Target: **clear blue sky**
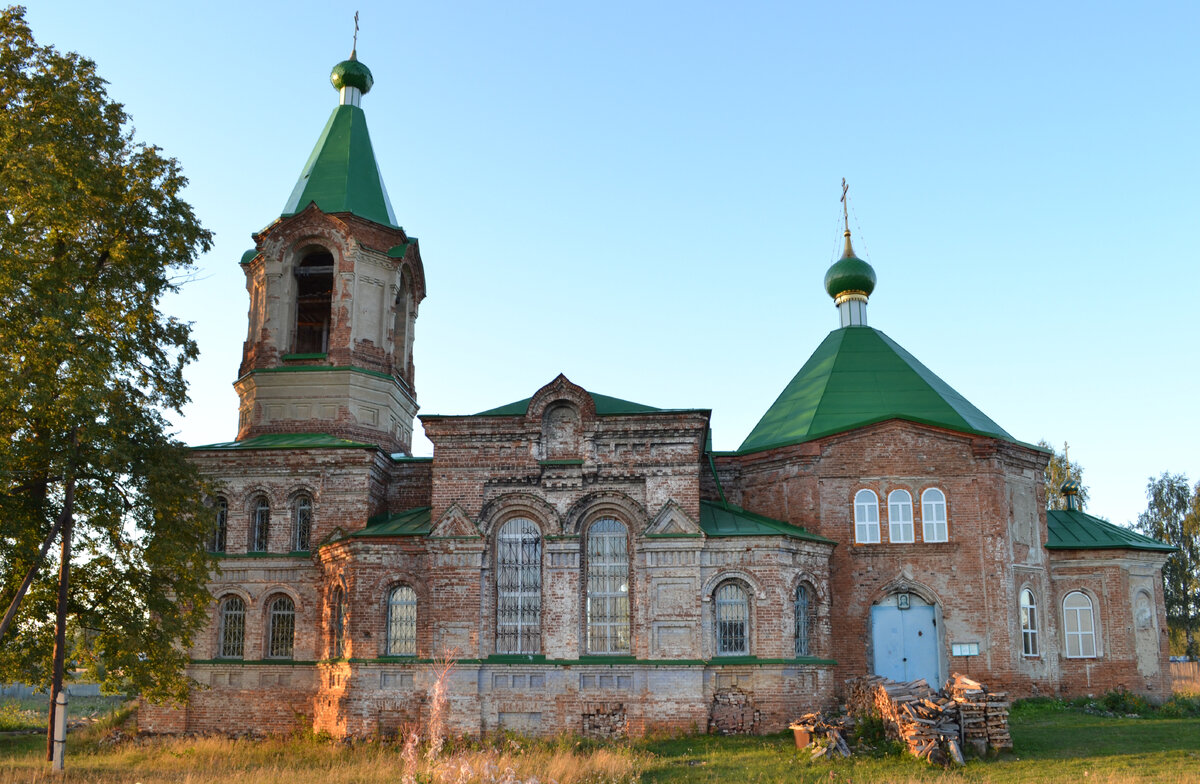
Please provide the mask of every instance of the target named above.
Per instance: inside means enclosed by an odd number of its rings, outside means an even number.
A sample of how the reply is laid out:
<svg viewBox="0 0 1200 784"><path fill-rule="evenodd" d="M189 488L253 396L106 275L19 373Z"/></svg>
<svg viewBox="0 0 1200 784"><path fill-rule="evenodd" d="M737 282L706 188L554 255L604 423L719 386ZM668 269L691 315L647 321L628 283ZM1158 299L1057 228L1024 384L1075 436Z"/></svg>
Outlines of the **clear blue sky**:
<svg viewBox="0 0 1200 784"><path fill-rule="evenodd" d="M698 2L330 3L32 2L27 16L39 41L91 56L133 118L138 136L179 159L191 181L187 196L217 239L194 280L166 307L194 323L202 357L188 372L193 402L176 424L189 444L231 439L236 429L235 377L246 328L247 296L237 262L256 232L277 217L338 95L328 83L329 67L349 54L355 9L362 11L358 53L377 79L363 106L398 220L421 243L429 291L416 326L416 383L423 412L467 414L528 396L560 372L593 391L664 407L712 408L715 447L734 449L837 320L821 279L839 250L839 181L849 179L855 247L878 271L869 323L890 335L1018 439L1069 442L1091 492L1089 511L1125 524L1144 509L1147 477L1169 470L1200 480L1196 293L1200 166L1200 3L702 3Z"/></svg>

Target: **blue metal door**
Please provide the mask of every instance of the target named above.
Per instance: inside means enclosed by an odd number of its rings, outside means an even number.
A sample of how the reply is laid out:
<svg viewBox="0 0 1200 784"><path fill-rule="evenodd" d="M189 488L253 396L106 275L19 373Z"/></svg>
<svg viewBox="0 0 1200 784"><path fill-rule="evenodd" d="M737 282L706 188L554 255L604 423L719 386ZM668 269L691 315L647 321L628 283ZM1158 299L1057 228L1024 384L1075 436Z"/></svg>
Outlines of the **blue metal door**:
<svg viewBox="0 0 1200 784"><path fill-rule="evenodd" d="M874 673L898 681L909 681L923 678L934 689L941 687L938 638L934 606L914 606L904 611L894 606L874 606L871 610Z"/></svg>

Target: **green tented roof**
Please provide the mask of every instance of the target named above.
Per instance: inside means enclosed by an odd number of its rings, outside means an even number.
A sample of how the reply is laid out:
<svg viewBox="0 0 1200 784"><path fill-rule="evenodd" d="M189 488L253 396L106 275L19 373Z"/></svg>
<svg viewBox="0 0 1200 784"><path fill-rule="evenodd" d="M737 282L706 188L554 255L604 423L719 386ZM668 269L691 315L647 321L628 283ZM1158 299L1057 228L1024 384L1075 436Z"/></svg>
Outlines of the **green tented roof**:
<svg viewBox="0 0 1200 784"><path fill-rule="evenodd" d="M594 403L597 415L619 415L660 412L665 410L596 393L588 392ZM525 399L475 414L474 416L521 416L526 415L531 398Z"/></svg>
<svg viewBox="0 0 1200 784"><path fill-rule="evenodd" d="M750 452L804 442L889 419L903 419L963 432L984 435L1011 441L1016 440L880 330L862 326L850 326L830 333L779 396L740 446L738 452Z"/></svg>
<svg viewBox="0 0 1200 784"><path fill-rule="evenodd" d="M836 544L832 540L812 533L803 528L747 511L735 505L721 502L700 500L700 527L708 537L784 536L823 543Z"/></svg>
<svg viewBox="0 0 1200 784"><path fill-rule="evenodd" d="M318 448L366 448L375 449L375 445L339 438L331 435L319 433L301 433L299 434L267 434L239 441L217 443L192 447L194 449L221 450L277 449Z"/></svg>
<svg viewBox="0 0 1200 784"><path fill-rule="evenodd" d="M397 223L374 155L363 110L353 105L339 105L332 113L283 210L284 217L299 213L314 201L320 210L328 214L348 212L379 224L397 227Z"/></svg>
<svg viewBox="0 0 1200 784"><path fill-rule="evenodd" d="M366 527L349 535L350 537L361 538L403 536L424 536L429 534L432 529L431 520L431 507L426 506L411 509L388 515L380 515L370 518Z"/></svg>
<svg viewBox="0 0 1200 784"><path fill-rule="evenodd" d="M1047 510L1048 537L1045 547L1049 549L1126 549L1171 552L1177 548L1127 528L1113 524L1077 510Z"/></svg>

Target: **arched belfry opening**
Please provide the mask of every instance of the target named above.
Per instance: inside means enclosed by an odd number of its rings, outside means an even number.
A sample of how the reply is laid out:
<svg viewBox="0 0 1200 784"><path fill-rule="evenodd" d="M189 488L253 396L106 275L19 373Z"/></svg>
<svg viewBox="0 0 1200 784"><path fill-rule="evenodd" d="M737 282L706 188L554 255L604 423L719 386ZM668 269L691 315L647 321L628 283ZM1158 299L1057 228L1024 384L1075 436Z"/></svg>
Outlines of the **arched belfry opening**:
<svg viewBox="0 0 1200 784"><path fill-rule="evenodd" d="M331 253L324 248L314 247L302 253L300 262L295 267L296 288L295 329L292 351L297 354L326 354L328 349L332 304L334 259Z"/></svg>
<svg viewBox="0 0 1200 784"><path fill-rule="evenodd" d="M412 375L412 355L414 308L411 278L407 269L402 269L394 303L393 346L392 361L395 373L411 386L413 382Z"/></svg>

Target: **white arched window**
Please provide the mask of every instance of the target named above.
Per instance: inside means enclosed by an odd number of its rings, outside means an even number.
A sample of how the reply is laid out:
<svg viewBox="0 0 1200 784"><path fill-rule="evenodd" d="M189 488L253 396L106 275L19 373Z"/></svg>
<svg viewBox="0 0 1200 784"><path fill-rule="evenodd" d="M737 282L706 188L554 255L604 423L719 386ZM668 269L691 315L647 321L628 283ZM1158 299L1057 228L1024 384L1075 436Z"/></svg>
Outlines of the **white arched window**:
<svg viewBox="0 0 1200 784"><path fill-rule="evenodd" d="M939 489L930 488L922 492L923 541L928 542L943 542L948 541L948 532L945 495Z"/></svg>
<svg viewBox="0 0 1200 784"><path fill-rule="evenodd" d="M403 584L391 589L388 598L387 645L386 656L412 656L416 655L417 598L414 590L411 586Z"/></svg>
<svg viewBox="0 0 1200 784"><path fill-rule="evenodd" d="M749 601L747 592L743 586L734 582L726 582L718 587L715 596L715 612L716 656L749 655Z"/></svg>
<svg viewBox="0 0 1200 784"><path fill-rule="evenodd" d="M289 659L293 658L293 652L295 625L295 608L293 600L286 596L279 596L269 604L268 631L268 647L267 654L268 658Z"/></svg>
<svg viewBox="0 0 1200 784"><path fill-rule="evenodd" d="M586 555L587 577L586 613L587 619L587 649L590 654L621 654L630 652L629 597L629 563L627 529L623 524L611 518L597 520L588 530Z"/></svg>
<svg viewBox="0 0 1200 784"><path fill-rule="evenodd" d="M333 590L330 602L330 622L331 658L337 659L345 657L346 649L346 603L344 590L339 586Z"/></svg>
<svg viewBox="0 0 1200 784"><path fill-rule="evenodd" d="M215 504L215 516L214 527L210 535L208 543L208 551L214 553L225 553L226 545L228 506L226 499L218 498Z"/></svg>
<svg viewBox="0 0 1200 784"><path fill-rule="evenodd" d="M910 543L914 541L914 532L912 498L909 492L905 490L892 490L888 496L889 524L889 541L896 543Z"/></svg>
<svg viewBox="0 0 1200 784"><path fill-rule="evenodd" d="M266 552L269 544L270 510L270 505L265 497L259 496L254 502L252 510L252 518L250 552Z"/></svg>
<svg viewBox="0 0 1200 784"><path fill-rule="evenodd" d="M502 654L536 653L540 651L541 591L541 539L539 527L532 520L517 518L505 523L498 533L496 543L497 585L496 636L496 652Z"/></svg>
<svg viewBox="0 0 1200 784"><path fill-rule="evenodd" d="M803 583L798 586L795 598L794 608L795 622L795 656L800 657L813 655L814 630L815 624L814 591L812 587Z"/></svg>
<svg viewBox="0 0 1200 784"><path fill-rule="evenodd" d="M1095 658L1097 655L1093 609L1091 600L1086 594L1077 591L1067 594L1063 602L1064 624L1066 639L1066 657L1071 658Z"/></svg>
<svg viewBox="0 0 1200 784"><path fill-rule="evenodd" d="M873 491L864 489L856 493L854 502L855 518L855 542L860 543L878 543L880 538L878 499Z"/></svg>
<svg viewBox="0 0 1200 784"><path fill-rule="evenodd" d="M1038 622L1036 602L1032 591L1027 588L1022 590L1020 597L1020 617L1022 636L1023 655L1033 657L1038 656L1040 651L1038 636Z"/></svg>
<svg viewBox="0 0 1200 784"><path fill-rule="evenodd" d="M235 596L223 598L219 606L218 658L242 658L244 653L245 604L242 598Z"/></svg>
<svg viewBox="0 0 1200 784"><path fill-rule="evenodd" d="M293 503L293 551L308 551L310 547L313 502L308 495L303 494L296 497Z"/></svg>

